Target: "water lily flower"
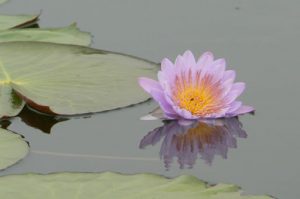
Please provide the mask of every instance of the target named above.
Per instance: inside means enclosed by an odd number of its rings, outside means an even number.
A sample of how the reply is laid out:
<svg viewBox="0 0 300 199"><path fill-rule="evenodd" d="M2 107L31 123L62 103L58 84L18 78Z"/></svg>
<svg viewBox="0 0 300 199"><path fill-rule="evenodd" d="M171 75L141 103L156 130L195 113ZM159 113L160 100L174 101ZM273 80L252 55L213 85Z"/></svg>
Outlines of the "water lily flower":
<svg viewBox="0 0 300 199"><path fill-rule="evenodd" d="M231 70L225 70L226 64L225 59L220 59L214 60L213 54L210 52L206 52L196 61L191 51L187 51L182 55L178 56L174 64L167 58L163 59L161 65L161 69L158 73L158 81L143 77L139 78L139 83L142 88L152 96L154 100L158 102L164 113L164 117L167 119L189 119L214 118L231 117L255 111L252 107L243 105L241 101L236 100L239 95L245 90L245 83L240 82L234 83L235 75L235 71Z"/></svg>

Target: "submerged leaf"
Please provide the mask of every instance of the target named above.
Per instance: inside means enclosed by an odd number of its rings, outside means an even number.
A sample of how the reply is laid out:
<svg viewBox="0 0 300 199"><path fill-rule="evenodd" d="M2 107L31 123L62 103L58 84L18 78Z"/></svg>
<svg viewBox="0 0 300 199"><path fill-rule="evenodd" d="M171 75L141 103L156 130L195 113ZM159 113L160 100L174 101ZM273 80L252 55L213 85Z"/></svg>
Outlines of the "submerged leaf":
<svg viewBox="0 0 300 199"><path fill-rule="evenodd" d="M212 186L207 185L206 183L194 177L184 175L171 180L160 176L149 174L125 175L114 173L107 172L103 173L60 173L44 175L34 174L13 175L0 177L0 198L17 198L24 199L41 198L48 199L53 198L57 199L74 198L80 199L93 198L110 199L114 198L131 199L151 199L155 198L176 199L188 198L189 199L264 199L269 199L272 197L266 196L253 196L241 195L239 187L229 184L219 184Z"/></svg>
<svg viewBox="0 0 300 199"><path fill-rule="evenodd" d="M157 64L133 57L111 52L98 50L80 46L58 44L38 42L8 42L6 43L0 43L0 60L3 66L0 70L0 88L9 86L25 101L32 107L37 110L44 112L65 115L70 115L97 112L114 109L145 101L149 96L143 92L137 84L137 77L142 76L154 77L158 68ZM7 116L5 112L1 111L0 117ZM1 104L4 106L13 106L10 104ZM8 116L15 116L17 112L14 113Z"/></svg>
<svg viewBox="0 0 300 199"><path fill-rule="evenodd" d="M83 45L86 46L90 45L91 41L91 35L88 33L80 31L76 26L76 24L73 24L69 26L64 28L41 29L34 28L20 29L9 29L11 30L0 31L0 42L19 41L32 41L49 42L67 44Z"/></svg>
<svg viewBox="0 0 300 199"><path fill-rule="evenodd" d="M5 30L13 28L21 28L28 27L36 23L38 19L38 15L19 15L15 16L7 15L0 15L0 30Z"/></svg>
<svg viewBox="0 0 300 199"><path fill-rule="evenodd" d="M25 157L27 154L29 150L29 148L28 144L24 141L20 135L14 133L7 130L3 129L0 128L0 168L1 170L6 168L14 164Z"/></svg>

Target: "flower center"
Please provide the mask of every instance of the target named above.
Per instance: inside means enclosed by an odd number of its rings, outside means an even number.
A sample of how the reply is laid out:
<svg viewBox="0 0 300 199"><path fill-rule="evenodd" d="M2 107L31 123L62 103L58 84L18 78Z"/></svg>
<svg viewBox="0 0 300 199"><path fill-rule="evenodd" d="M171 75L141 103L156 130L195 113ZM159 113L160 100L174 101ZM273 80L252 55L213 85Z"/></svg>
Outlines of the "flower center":
<svg viewBox="0 0 300 199"><path fill-rule="evenodd" d="M178 92L177 97L176 96L178 103L179 107L187 110L193 114L194 115L198 115L202 112L203 112L205 108L207 105L212 103L212 99L211 96L208 91L202 90L201 89L196 87L191 86L187 88L186 88L180 92Z"/></svg>
<svg viewBox="0 0 300 199"><path fill-rule="evenodd" d="M222 92L221 86L219 82L214 82L212 76L207 75L201 78L200 77L200 73L196 74L194 81L193 82L191 75L190 70L187 76L183 73L177 76L175 80L175 88L173 91L173 99L181 109L184 109L188 111L193 115L198 116L206 116L210 114L218 112L224 105L220 96Z"/></svg>

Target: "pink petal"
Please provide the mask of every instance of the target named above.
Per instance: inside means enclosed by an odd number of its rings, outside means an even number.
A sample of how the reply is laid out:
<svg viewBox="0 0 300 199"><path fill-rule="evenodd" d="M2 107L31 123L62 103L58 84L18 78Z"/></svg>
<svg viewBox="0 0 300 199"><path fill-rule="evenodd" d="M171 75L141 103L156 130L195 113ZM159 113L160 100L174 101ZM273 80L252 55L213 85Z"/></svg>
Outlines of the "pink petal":
<svg viewBox="0 0 300 199"><path fill-rule="evenodd" d="M190 50L187 50L183 55L184 61L185 59L186 66L190 67L194 67L196 64L195 58L193 54Z"/></svg>
<svg viewBox="0 0 300 199"><path fill-rule="evenodd" d="M164 72L160 71L159 71L157 76L160 84L164 90L165 85L167 85L171 83L171 80L170 82L168 77Z"/></svg>
<svg viewBox="0 0 300 199"><path fill-rule="evenodd" d="M211 66L211 70L209 70L209 74L210 72L214 77L215 82L216 82L222 79L225 71L226 65L226 61L223 59L217 59L219 60L214 61Z"/></svg>
<svg viewBox="0 0 300 199"><path fill-rule="evenodd" d="M212 113L205 116L205 118L212 118L210 119L220 118L224 117L226 112L228 111L228 107L226 108L224 108L215 113Z"/></svg>
<svg viewBox="0 0 300 199"><path fill-rule="evenodd" d="M223 77L223 81L232 81L232 83L235 79L236 74L235 71L231 70L227 70L226 72L225 70Z"/></svg>
<svg viewBox="0 0 300 199"><path fill-rule="evenodd" d="M174 70L175 75L179 75L186 72L184 71L187 71L188 69L186 66L186 64L184 58L180 55L178 55L175 61L175 72Z"/></svg>
<svg viewBox="0 0 300 199"><path fill-rule="evenodd" d="M222 93L222 97L224 97L228 94L232 87L235 77L235 71L229 70L227 71L225 71L223 76L223 80L221 81L223 81L222 85L223 89Z"/></svg>
<svg viewBox="0 0 300 199"><path fill-rule="evenodd" d="M172 108L172 106L166 101L162 88L158 82L154 80L148 78L142 77L143 78L139 78L139 83L142 88L152 96L155 101L157 101L164 112L167 118L172 119L177 115Z"/></svg>
<svg viewBox="0 0 300 199"><path fill-rule="evenodd" d="M166 101L163 91L157 90L152 90L151 93L150 93L154 100L158 102L161 108L165 114L168 118L173 118L177 115L176 113L173 109L171 105Z"/></svg>
<svg viewBox="0 0 300 199"><path fill-rule="evenodd" d="M231 90L227 95L225 98L225 102L228 104L230 104L244 91L245 87L245 83L241 82L237 82L239 83L234 83L232 86Z"/></svg>
<svg viewBox="0 0 300 199"><path fill-rule="evenodd" d="M170 60L166 58L162 60L161 67L161 72L163 73L164 77L167 77L172 75L176 72L174 71L175 67L174 65Z"/></svg>
<svg viewBox="0 0 300 199"><path fill-rule="evenodd" d="M242 102L240 101L235 101L230 104L230 108L228 109L227 114L228 114L232 113L236 111L242 106Z"/></svg>
<svg viewBox="0 0 300 199"><path fill-rule="evenodd" d="M156 81L152 79L144 77L140 77L138 80L139 84L144 90L150 94L151 94L152 90L158 90L162 91L162 88L160 84Z"/></svg>
<svg viewBox="0 0 300 199"><path fill-rule="evenodd" d="M178 115L185 119L196 119L200 117L194 116L188 111L184 109L179 108L178 106L174 106L173 109Z"/></svg>
<svg viewBox="0 0 300 199"><path fill-rule="evenodd" d="M168 84L172 84L175 77L175 68L174 64L168 59L167 58L163 59L163 60L161 64L161 71L159 71L158 76L159 81L161 84L166 81L167 81Z"/></svg>
<svg viewBox="0 0 300 199"><path fill-rule="evenodd" d="M207 65L210 65L213 61L214 60L213 53L209 52L205 52L205 54L204 52L198 60L196 66L197 64L197 68L200 68L198 69L202 68Z"/></svg>
<svg viewBox="0 0 300 199"><path fill-rule="evenodd" d="M239 109L232 113L232 116L235 116L248 113L256 111L255 110L253 107L244 105L239 108Z"/></svg>
<svg viewBox="0 0 300 199"><path fill-rule="evenodd" d="M180 55L178 55L175 61L175 68L178 69L179 67L179 69L183 67L184 66L185 66L184 58Z"/></svg>

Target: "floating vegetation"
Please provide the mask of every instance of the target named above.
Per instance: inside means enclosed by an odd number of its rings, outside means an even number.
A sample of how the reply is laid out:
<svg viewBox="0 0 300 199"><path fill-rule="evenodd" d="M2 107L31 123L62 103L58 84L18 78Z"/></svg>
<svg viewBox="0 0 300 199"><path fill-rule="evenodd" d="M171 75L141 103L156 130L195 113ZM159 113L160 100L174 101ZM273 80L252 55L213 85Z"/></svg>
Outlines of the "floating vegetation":
<svg viewBox="0 0 300 199"><path fill-rule="evenodd" d="M40 16L36 15L19 15L15 16L11 15L0 15L0 30L6 30L14 28L24 28L29 27L37 23L38 17Z"/></svg>
<svg viewBox="0 0 300 199"><path fill-rule="evenodd" d="M183 175L174 179L169 179L161 176L149 174L125 175L108 172L103 173L58 173L45 175L33 174L13 175L0 177L0 198L18 198L23 199L42 198L46 199L55 198L59 199L68 198L75 198L79 199L94 198L109 199L113 198L132 199L142 199L165 198L180 199L184 198L193 199L268 199L272 197L266 196L250 196L242 194L239 187L231 184L223 184L209 185L205 182L198 179L192 176Z"/></svg>
<svg viewBox="0 0 300 199"><path fill-rule="evenodd" d="M22 137L19 135L10 131L3 129L0 128L0 170L6 169L8 167L16 163L25 157L29 151L29 147L26 141L24 141Z"/></svg>
<svg viewBox="0 0 300 199"><path fill-rule="evenodd" d="M123 107L144 101L149 98L146 93L141 92L141 88L137 85L136 80L141 74L148 76L155 76L158 66L154 63L130 56L116 53L79 46L39 42L8 42L6 43L0 43L0 80L0 100L5 107L5 110L0 110L0 117L16 116L21 110L25 102L33 108L39 111L51 114L70 115L105 111Z"/></svg>
<svg viewBox="0 0 300 199"><path fill-rule="evenodd" d="M67 44L71 44L78 45L87 46L91 45L92 37L90 33L80 31L77 27L75 23L71 25L63 28L58 28L44 29L36 28L16 29L12 29L0 31L0 42L21 41L32 41L47 42Z"/></svg>

